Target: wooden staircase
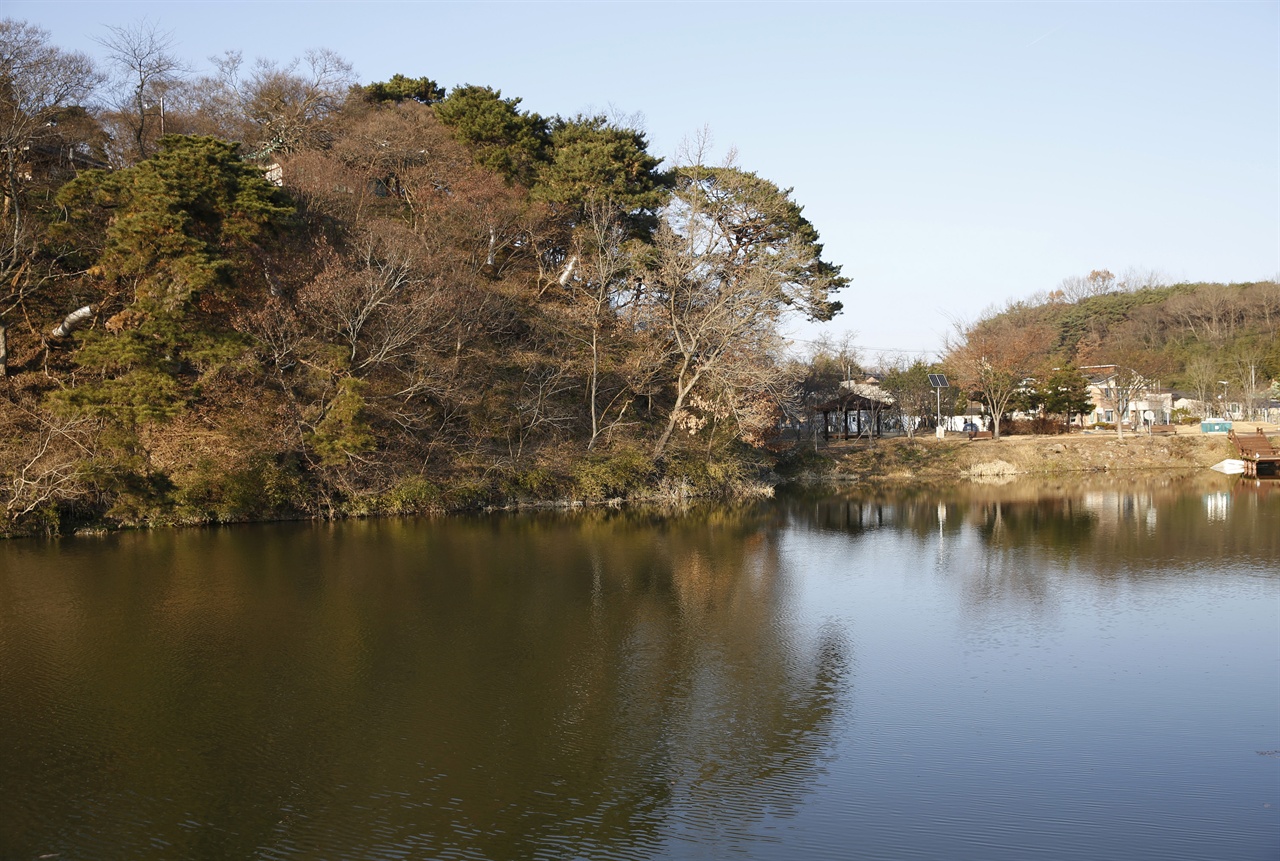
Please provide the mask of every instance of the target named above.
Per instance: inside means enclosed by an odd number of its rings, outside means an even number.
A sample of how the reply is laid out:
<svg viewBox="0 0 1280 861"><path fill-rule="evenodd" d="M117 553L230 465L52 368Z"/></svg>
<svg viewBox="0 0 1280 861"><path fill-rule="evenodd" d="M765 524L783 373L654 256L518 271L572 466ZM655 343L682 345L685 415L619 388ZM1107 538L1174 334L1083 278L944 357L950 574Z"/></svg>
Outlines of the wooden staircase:
<svg viewBox="0 0 1280 861"><path fill-rule="evenodd" d="M1259 427L1253 434L1238 434L1233 430L1228 432L1228 437L1236 447L1239 457L1245 464L1245 476L1254 478L1264 477L1280 477L1280 454Z"/></svg>

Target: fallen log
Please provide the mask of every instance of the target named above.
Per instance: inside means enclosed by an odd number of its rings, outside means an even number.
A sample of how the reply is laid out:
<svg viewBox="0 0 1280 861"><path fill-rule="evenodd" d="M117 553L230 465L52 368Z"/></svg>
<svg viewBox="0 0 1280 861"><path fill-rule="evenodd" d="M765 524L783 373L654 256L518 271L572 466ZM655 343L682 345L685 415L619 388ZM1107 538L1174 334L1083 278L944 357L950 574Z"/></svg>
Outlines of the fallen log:
<svg viewBox="0 0 1280 861"><path fill-rule="evenodd" d="M61 323L52 330L52 336L56 338L65 338L82 326L93 317L93 311L91 306L84 306L68 314Z"/></svg>

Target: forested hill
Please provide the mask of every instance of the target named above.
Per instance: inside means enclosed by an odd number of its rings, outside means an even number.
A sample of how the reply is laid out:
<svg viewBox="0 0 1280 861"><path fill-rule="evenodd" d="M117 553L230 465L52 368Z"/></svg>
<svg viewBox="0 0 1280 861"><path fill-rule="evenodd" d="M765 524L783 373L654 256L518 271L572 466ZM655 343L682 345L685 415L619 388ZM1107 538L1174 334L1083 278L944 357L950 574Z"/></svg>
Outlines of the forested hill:
<svg viewBox="0 0 1280 861"><path fill-rule="evenodd" d="M1026 342L1025 372L1060 366L1118 365L1135 369L1145 377L1179 389L1202 401L1222 391L1222 381L1226 381L1231 398L1246 401L1264 396L1273 381L1280 377L1280 285L1273 281L1235 284L1185 283L1162 286L1127 286L1106 271L1096 271L1087 278L1070 279L1064 287L1030 302L1020 302L988 315L963 333L970 341ZM963 347L964 337L953 346Z"/></svg>
<svg viewBox="0 0 1280 861"><path fill-rule="evenodd" d="M542 117L484 85L445 89L424 76L360 85L338 55L318 50L294 63L247 66L229 52L212 78L186 79L153 30L109 28L109 69L56 47L38 27L0 21L0 137L5 203L0 219L0 493L2 534L65 530L85 523L144 524L435 510L531 499L599 499L649 493L717 492L748 485L770 462L764 447L797 383L781 357L783 316L832 317L844 280L788 191L736 164L660 163L640 130L604 116Z"/></svg>

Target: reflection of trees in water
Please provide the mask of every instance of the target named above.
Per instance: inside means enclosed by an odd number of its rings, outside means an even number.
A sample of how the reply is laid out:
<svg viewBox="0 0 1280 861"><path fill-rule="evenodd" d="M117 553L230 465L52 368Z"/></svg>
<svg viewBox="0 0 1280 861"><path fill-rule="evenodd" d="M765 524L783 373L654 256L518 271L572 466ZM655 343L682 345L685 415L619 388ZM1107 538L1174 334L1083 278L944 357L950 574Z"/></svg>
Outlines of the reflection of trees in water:
<svg viewBox="0 0 1280 861"><path fill-rule="evenodd" d="M1061 556L1068 556L1093 540L1098 522L1098 513L1095 507L1080 498L1057 498L1028 501L984 501L973 504L966 513L966 519L987 544L1007 548L1034 546Z"/></svg>
<svg viewBox="0 0 1280 861"><path fill-rule="evenodd" d="M138 858L183 855L385 857L405 852L430 857L647 856L669 838L725 840L798 805L822 767L847 670L848 646L836 630L803 631L785 615L787 592L767 505L667 520L644 513L593 512L581 517L511 517L425 524L385 522L123 536L106 544L93 573L73 574L51 556L43 573L7 568L0 589L28 589L0 639L0 727L13 753L0 754L0 779L25 805L0 816L0 841L16 849L85 851L89 832L50 831L60 822L85 821L113 851Z"/></svg>
<svg viewBox="0 0 1280 861"><path fill-rule="evenodd" d="M805 525L825 531L859 534L885 529L912 535L926 542L934 539L941 533L954 533L962 527L953 502L937 495L916 492L897 495L881 492L867 495L849 493L816 499L786 497L778 503L788 511L795 525Z"/></svg>
<svg viewBox="0 0 1280 861"><path fill-rule="evenodd" d="M963 485L931 490L849 492L823 499L793 498L784 503L792 520L815 528L859 534L878 528L914 536L922 547L939 535L972 532L993 553L1008 555L1013 566L1063 569L1068 559L1084 563L1071 568L1103 577L1138 576L1180 566L1193 566L1233 556L1265 563L1280 558L1280 482L1233 480L1202 472L1054 482L1021 482L1000 486Z"/></svg>
<svg viewBox="0 0 1280 861"><path fill-rule="evenodd" d="M1050 547L1087 559L1089 569L1107 577L1123 574L1135 576L1229 559L1275 560L1280 551L1280 494L1260 498L1222 489L1226 481L1216 480L1204 485L1186 487L1172 483L1134 484L1087 492L1069 500L1074 511L1084 516L1075 520L1035 517L1043 511L1043 503L1013 503L1006 505L1008 529L998 537L991 535L991 545L1008 548ZM1087 531L1075 529L1075 522L1091 524Z"/></svg>

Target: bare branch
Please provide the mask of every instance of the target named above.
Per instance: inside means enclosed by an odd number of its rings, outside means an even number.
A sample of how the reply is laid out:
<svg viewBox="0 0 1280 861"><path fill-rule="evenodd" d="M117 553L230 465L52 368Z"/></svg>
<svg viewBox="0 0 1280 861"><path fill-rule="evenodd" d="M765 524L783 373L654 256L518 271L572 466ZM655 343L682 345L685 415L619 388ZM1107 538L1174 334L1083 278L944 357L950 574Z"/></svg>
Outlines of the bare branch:
<svg viewBox="0 0 1280 861"><path fill-rule="evenodd" d="M190 69L171 52L175 43L172 31L161 31L154 22L144 19L127 26L107 26L108 35L95 40L106 50L109 64L116 69L116 107L131 131L135 149L132 157L138 160L146 159L151 145L153 127L163 135L163 100L166 88L173 85L189 73Z"/></svg>

